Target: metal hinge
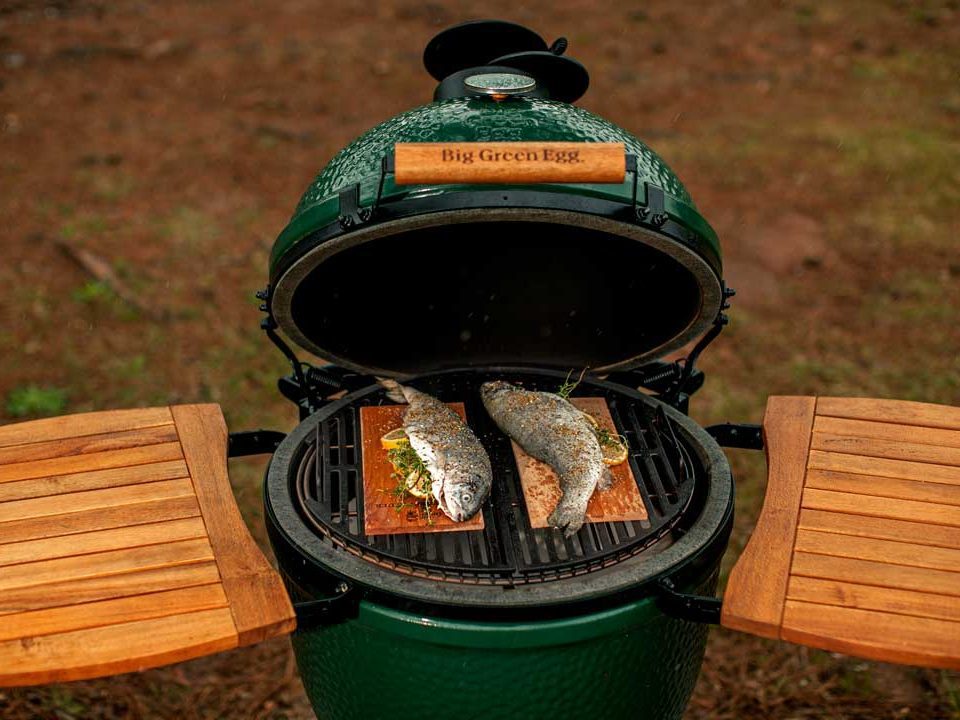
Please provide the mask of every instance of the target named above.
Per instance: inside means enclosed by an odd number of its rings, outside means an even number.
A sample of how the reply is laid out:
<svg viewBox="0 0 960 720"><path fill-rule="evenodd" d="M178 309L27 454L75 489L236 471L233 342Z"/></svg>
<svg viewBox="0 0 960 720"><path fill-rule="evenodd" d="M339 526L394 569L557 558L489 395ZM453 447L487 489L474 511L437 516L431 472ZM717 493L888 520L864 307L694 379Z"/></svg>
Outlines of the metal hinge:
<svg viewBox="0 0 960 720"><path fill-rule="evenodd" d="M372 216L371 208L364 208L360 206L360 183L355 183L340 190L338 194L339 200L339 225L345 230L368 222Z"/></svg>
<svg viewBox="0 0 960 720"><path fill-rule="evenodd" d="M722 423L706 427L705 429L722 447L759 450L763 449L764 445L761 425L751 424Z"/></svg>
<svg viewBox="0 0 960 720"><path fill-rule="evenodd" d="M668 577L657 582L658 592L656 598L657 606L666 614L679 619L697 623L720 624L722 605L722 600L717 597L688 594L677 591L675 584Z"/></svg>
<svg viewBox="0 0 960 720"><path fill-rule="evenodd" d="M663 189L648 182L643 183L646 202L644 206L639 203L639 161L636 155L629 153L626 157L626 170L633 175L632 191L634 219L642 225L656 229L663 227L669 218L665 210L665 197Z"/></svg>
<svg viewBox="0 0 960 720"><path fill-rule="evenodd" d="M359 183L347 186L339 191L339 215L338 220L342 230L348 230L368 222L376 215L380 205L387 174L395 174L395 157L393 153L389 153L381 159L380 172L375 199L370 207L361 207L360 202L361 187Z"/></svg>
<svg viewBox="0 0 960 720"><path fill-rule="evenodd" d="M272 454L287 435L283 431L259 430L229 433L227 453L228 457L238 457L263 454Z"/></svg>
<svg viewBox="0 0 960 720"><path fill-rule="evenodd" d="M294 602L293 606L296 614L298 631L305 631L322 626L327 626L345 621L356 617L358 613L361 594L345 582L341 582L336 586L334 595L324 598Z"/></svg>

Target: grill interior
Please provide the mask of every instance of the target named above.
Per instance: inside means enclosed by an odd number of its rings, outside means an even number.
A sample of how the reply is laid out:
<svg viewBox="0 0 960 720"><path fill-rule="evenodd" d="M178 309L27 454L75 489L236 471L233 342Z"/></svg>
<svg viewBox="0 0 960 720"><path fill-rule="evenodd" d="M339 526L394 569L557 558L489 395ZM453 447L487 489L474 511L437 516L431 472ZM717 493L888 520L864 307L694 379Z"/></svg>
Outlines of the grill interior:
<svg viewBox="0 0 960 720"><path fill-rule="evenodd" d="M707 302L697 276L680 261L645 243L604 231L554 222L461 222L398 232L344 249L320 263L296 285L289 311L301 335L315 343L321 357L347 359L355 366L415 374L461 365L468 356L472 364L492 366L514 361L518 354L530 365L598 368L622 363L660 347L688 331ZM404 323L382 323L382 312L397 302L398 278L430 278L429 282L402 283ZM411 328L430 328L410 342ZM459 262L450 262L451 243L456 246ZM644 312L644 322L637 323L637 312Z"/></svg>
<svg viewBox="0 0 960 720"><path fill-rule="evenodd" d="M697 477L703 472L666 415L655 403L618 392L615 387L582 382L573 395L605 397L615 424L629 445L631 467L648 512L648 521L587 523L569 540L554 528L536 529L530 526L510 443L488 417L477 394L483 382L501 377L530 389L556 391L559 384L555 376L463 372L437 375L410 384L447 402L464 401L470 425L488 450L495 473L491 497L483 507L484 530L371 536L363 535L362 464L358 407L365 405L392 404L381 391L372 393L322 419L293 458L289 476L302 514L321 535L340 547L371 562L400 572L452 582L513 585L548 581L592 572L632 557L682 531L682 519L693 500Z"/></svg>

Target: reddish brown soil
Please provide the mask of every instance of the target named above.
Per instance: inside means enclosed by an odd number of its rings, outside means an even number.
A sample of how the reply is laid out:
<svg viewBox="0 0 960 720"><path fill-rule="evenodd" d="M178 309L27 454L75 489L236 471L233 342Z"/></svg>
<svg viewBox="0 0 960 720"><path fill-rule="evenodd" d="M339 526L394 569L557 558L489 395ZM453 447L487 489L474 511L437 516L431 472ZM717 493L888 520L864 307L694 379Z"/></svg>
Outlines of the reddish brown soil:
<svg viewBox="0 0 960 720"><path fill-rule="evenodd" d="M39 387L49 413L209 399L222 404L231 427L291 427L296 417L272 388L284 362L260 336L253 291L265 283L268 250L306 184L337 149L371 125L430 97L433 85L419 65L423 44L440 27L481 14L530 24L551 38L563 33L592 74L592 88L581 103L646 138L679 173L725 243L728 279L738 290L731 328L703 360L711 382L693 405L699 421L758 420L768 393L861 394L960 404L960 266L956 243L960 228L960 17L956 0L813 2L659 2L602 4L581 0L469 3L225 2L95 2L0 0L0 283L6 295L0 306L0 421L37 416L44 405L23 401L24 388ZM888 666L719 631L714 631L689 718L939 719L960 716L960 679L952 673ZM0 692L0 716L7 718L311 718L286 641L120 678ZM738 520L729 555L734 558L755 521L763 488L763 460L748 453L732 453L738 484ZM67 256L57 243L85 249L109 263L119 285L140 300L138 308L112 294ZM258 495L260 462L233 464L235 491L251 527L263 541Z"/></svg>

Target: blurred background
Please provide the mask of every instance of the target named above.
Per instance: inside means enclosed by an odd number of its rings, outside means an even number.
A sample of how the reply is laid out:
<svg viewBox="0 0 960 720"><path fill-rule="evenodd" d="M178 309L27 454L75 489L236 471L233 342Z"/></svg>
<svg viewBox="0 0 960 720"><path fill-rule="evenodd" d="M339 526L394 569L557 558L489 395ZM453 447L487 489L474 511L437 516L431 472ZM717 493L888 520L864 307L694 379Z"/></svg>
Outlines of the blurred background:
<svg viewBox="0 0 960 720"><path fill-rule="evenodd" d="M643 137L678 173L724 243L727 281L737 289L729 328L701 360L710 382L691 405L698 422L759 421L769 394L845 394L960 404L960 4L955 0L631 2L489 0L485 3L206 0L201 2L113 2L0 0L0 287L0 423L100 409L199 401L221 403L231 429L292 428L296 412L274 389L286 363L260 333L255 291L266 283L268 250L309 181L337 150L373 124L430 99L434 84L421 66L422 47L436 31L469 18L494 17L527 24L551 40L562 34L593 76L590 90L580 104ZM787 718L794 719L960 718L960 675L891 666L715 630L711 635L706 664L687 716L699 719ZM0 692L2 718L312 718L285 639L257 647L121 678ZM758 515L765 479L762 457L733 450L739 512L729 560L741 549ZM231 479L245 519L265 548L259 495L263 460L231 461Z"/></svg>

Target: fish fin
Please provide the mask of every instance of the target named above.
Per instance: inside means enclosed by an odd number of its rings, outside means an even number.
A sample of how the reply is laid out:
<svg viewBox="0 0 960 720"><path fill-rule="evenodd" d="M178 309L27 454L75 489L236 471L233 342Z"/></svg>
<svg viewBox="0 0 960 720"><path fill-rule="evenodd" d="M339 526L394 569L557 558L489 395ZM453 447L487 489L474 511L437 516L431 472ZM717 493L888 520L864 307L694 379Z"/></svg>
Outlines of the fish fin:
<svg viewBox="0 0 960 720"><path fill-rule="evenodd" d="M407 400L403 392L403 387L395 380L389 378L377 377L377 381L386 389L386 396L393 401L402 404L406 404Z"/></svg>
<svg viewBox="0 0 960 720"><path fill-rule="evenodd" d="M611 471L609 467L604 467L603 471L598 482L598 487L602 490L608 490L612 486L613 482L613 476Z"/></svg>
<svg viewBox="0 0 960 720"><path fill-rule="evenodd" d="M569 538L576 534L583 524L585 520L586 507L580 508L576 507L574 503L565 503L562 498L548 518L548 523L552 526L562 531L565 537Z"/></svg>

